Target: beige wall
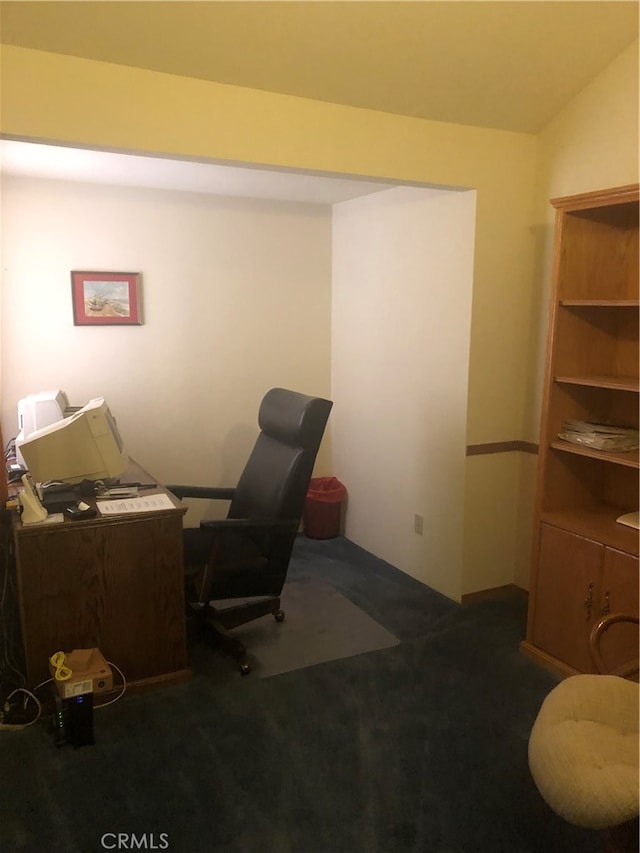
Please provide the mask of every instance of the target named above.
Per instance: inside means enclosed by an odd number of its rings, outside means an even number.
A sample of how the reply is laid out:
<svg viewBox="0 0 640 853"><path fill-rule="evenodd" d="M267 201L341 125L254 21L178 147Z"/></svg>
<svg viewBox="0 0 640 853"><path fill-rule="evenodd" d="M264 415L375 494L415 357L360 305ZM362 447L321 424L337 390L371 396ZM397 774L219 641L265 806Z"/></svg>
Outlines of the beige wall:
<svg viewBox="0 0 640 853"><path fill-rule="evenodd" d="M331 207L236 199L196 194L13 177L2 181L2 301L5 305L2 344L5 368L2 403L4 436L16 435L16 401L25 394L62 387L73 406L104 395L116 417L128 452L162 481L233 485L257 433L257 406L264 392L277 384L328 397L330 391ZM70 278L70 269L141 271L145 325L130 327L82 327L73 325ZM317 465L321 474L329 472L329 443Z"/></svg>
<svg viewBox="0 0 640 853"><path fill-rule="evenodd" d="M138 150L471 188L477 190L474 272L467 416L468 444L535 437L535 374L540 360L540 307L546 233L539 226L540 199L565 182L558 179L577 158L582 176L598 173L599 182L610 183L609 164L617 160L615 182L637 179L637 70L628 51L572 104L540 137L426 121L227 86L5 46L2 50L2 132L15 136L127 150ZM463 593L516 580L524 584L523 542L529 534L531 460L509 453L467 459L466 467L464 557ZM593 188L573 177L571 191ZM602 133L602 119L613 126L611 134Z"/></svg>

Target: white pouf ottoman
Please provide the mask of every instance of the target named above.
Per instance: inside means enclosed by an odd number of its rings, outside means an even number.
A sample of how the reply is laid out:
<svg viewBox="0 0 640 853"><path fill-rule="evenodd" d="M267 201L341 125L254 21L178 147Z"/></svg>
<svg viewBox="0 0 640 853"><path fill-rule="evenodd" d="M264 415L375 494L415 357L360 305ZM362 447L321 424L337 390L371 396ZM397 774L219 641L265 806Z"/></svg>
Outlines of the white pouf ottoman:
<svg viewBox="0 0 640 853"><path fill-rule="evenodd" d="M612 827L637 818L639 807L639 742L638 737L639 699L639 684L617 676L584 674L569 677L556 686L544 700L533 727L529 741L529 767L538 790L551 809L567 821L582 827L600 829Z"/></svg>

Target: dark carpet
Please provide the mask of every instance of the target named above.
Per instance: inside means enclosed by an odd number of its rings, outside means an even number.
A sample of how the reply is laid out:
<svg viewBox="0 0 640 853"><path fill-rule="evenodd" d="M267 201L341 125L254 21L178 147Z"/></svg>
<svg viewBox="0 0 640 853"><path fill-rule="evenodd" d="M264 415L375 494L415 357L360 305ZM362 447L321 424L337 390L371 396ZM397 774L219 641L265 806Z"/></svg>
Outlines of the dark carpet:
<svg viewBox="0 0 640 853"><path fill-rule="evenodd" d="M462 608L343 539L316 541L299 538L289 576L292 581L311 579L328 583L401 641L398 645L265 678L240 677L231 662L220 659L214 666L229 674L223 682L198 667L191 683L123 700L95 713L96 746L55 749L44 725L0 736L0 850L5 851L91 853L109 848L122 832L130 849L166 849L180 853L406 853L594 853L600 849L599 835L574 828L555 816L540 798L527 770L527 739L539 706L557 680L517 652L526 619L521 601L486 602Z"/></svg>

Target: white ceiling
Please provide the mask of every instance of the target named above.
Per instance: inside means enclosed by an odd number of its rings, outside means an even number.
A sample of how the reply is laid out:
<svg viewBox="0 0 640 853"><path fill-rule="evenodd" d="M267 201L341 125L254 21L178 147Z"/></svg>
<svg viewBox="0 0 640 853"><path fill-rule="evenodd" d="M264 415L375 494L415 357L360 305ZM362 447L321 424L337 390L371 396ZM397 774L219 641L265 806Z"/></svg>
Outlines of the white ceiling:
<svg viewBox="0 0 640 853"><path fill-rule="evenodd" d="M390 188L391 184L356 179L334 178L289 171L264 170L226 165L66 147L0 139L0 169L3 174L126 186L145 187L221 195L330 205Z"/></svg>

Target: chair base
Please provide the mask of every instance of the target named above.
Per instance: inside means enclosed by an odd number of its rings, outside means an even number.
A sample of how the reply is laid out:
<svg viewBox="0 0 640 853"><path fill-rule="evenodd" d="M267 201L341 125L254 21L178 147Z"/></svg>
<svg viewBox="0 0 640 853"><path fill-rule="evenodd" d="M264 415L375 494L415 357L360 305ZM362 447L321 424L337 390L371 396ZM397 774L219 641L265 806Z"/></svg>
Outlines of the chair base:
<svg viewBox="0 0 640 853"><path fill-rule="evenodd" d="M283 622L285 614L280 605L280 597L275 597L250 602L222 609L218 609L209 603L194 607L197 619L198 636L208 645L235 659L241 674L246 676L252 670L248 659L247 650L243 642L231 633L232 629L268 614L273 614L277 622Z"/></svg>

